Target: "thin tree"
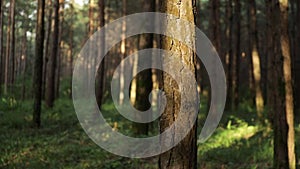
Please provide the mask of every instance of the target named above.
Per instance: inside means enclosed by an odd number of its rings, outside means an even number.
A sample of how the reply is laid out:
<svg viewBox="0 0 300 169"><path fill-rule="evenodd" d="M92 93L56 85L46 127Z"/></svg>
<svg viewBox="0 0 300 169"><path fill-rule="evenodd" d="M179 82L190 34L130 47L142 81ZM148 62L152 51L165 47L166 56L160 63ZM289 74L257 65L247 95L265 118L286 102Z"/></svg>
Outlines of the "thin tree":
<svg viewBox="0 0 300 169"><path fill-rule="evenodd" d="M5 69L5 78L4 89L4 93L7 94L8 90L8 88L12 83L14 80L14 57L15 33L15 0L10 0L9 16L8 21L7 31L6 50Z"/></svg>
<svg viewBox="0 0 300 169"><path fill-rule="evenodd" d="M51 108L54 106L55 94L55 74L57 59L58 49L59 43L59 39L58 35L59 31L59 0L56 0L54 4L54 21L52 25L53 34L51 56L49 59L48 64L47 78L46 91L45 99L46 103L47 106Z"/></svg>
<svg viewBox="0 0 300 169"><path fill-rule="evenodd" d="M233 97L234 101L233 101L235 110L239 105L239 88L240 76L239 78L240 70L240 65L241 43L241 4L240 0L234 0L234 7L235 25L235 48L234 63L234 67L235 69L233 75L233 84L232 84L234 95Z"/></svg>
<svg viewBox="0 0 300 169"><path fill-rule="evenodd" d="M196 127L194 126L187 136L175 147L159 156L159 168L163 169L167 168L186 169L193 169L197 168L197 162ZM168 100L165 111L162 115L160 119L160 131L162 132L166 129L176 120L178 120L177 117L180 107L180 91L184 91L189 89L181 88L179 92L178 88L175 83L172 79L167 73L163 73L163 85L164 91ZM196 2L192 0L183 1L179 0L166 0L161 2L161 12L168 13L174 15L180 19L185 19L191 22L195 23L194 15L194 11L196 8ZM195 72L196 68L195 62L195 56L193 50L189 48L180 42L175 40L168 37L162 36L161 43L162 49L169 50L183 54L179 56L171 56L174 57L179 57L176 59L182 60L191 71L191 72ZM193 40L193 30L180 29L180 35L184 37L190 37L191 42L195 41ZM192 112L194 108L188 107L185 113ZM166 24L166 29L168 29L168 26L175 26ZM174 133L173 137L176 137L176 133ZM167 20L166 23L170 23ZM179 65L173 65L175 67ZM198 91L195 89L195 93Z"/></svg>
<svg viewBox="0 0 300 169"><path fill-rule="evenodd" d="M2 69L3 71L2 65L3 67L3 1L1 1L0 4L0 96L2 92L2 83L3 73Z"/></svg>
<svg viewBox="0 0 300 169"><path fill-rule="evenodd" d="M104 82L105 76L104 78L105 72L105 59L104 57L99 67L96 80L98 81L97 86L96 93L96 97L99 108L101 108L102 103L103 99L104 89L105 80ZM98 3L98 7L99 17L98 15L99 23L99 29L101 29L105 24L105 4L104 0L99 0ZM101 36L100 34L99 44L100 48L99 49L99 55L102 56L103 56L104 52L105 42L105 32L102 32Z"/></svg>
<svg viewBox="0 0 300 169"><path fill-rule="evenodd" d="M52 4L52 0L47 0L47 9L48 7L47 14L47 22L48 20L47 26L45 42L44 55L44 64L45 66L43 68L43 75L42 92L42 98L45 99L45 96L47 72L48 59L49 59L51 53L50 51L51 45L50 47L51 28L53 11Z"/></svg>
<svg viewBox="0 0 300 169"><path fill-rule="evenodd" d="M258 50L258 36L257 29L256 8L256 4L255 0L248 0L248 22L249 28L248 26L249 32L249 50L251 65L251 71L250 76L253 76L250 78L254 80L255 98L255 102L257 114L260 120L261 120L262 116L262 112L264 107L264 101L261 86L261 61Z"/></svg>
<svg viewBox="0 0 300 169"><path fill-rule="evenodd" d="M42 97L41 99L42 93L41 95L42 89L42 80L43 60L43 54L44 30L44 18L45 4L45 0L38 0L37 14L36 35L36 45L35 54L34 65L33 86L34 96L33 117L33 125L36 127L40 127L41 123L41 103Z"/></svg>

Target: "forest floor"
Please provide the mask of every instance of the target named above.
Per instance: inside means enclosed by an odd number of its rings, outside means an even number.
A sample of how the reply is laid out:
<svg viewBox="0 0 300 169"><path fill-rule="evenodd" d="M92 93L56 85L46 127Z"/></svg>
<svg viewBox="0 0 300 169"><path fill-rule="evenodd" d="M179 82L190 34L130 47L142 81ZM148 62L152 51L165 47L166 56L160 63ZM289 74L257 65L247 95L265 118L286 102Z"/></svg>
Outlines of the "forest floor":
<svg viewBox="0 0 300 169"><path fill-rule="evenodd" d="M42 127L38 130L31 128L31 114L32 102L28 101L18 102L12 98L3 98L0 102L0 168L10 169L11 168L25 168L34 169L49 168L57 169L61 168L80 169L84 168L119 169L125 168L130 169L157 168L157 157L146 159L131 159L117 156L105 151L99 147L85 134L78 121L73 106L72 101L68 99L61 99L56 102L55 106L52 110L46 109L43 105L42 122ZM266 125L257 125L255 114L248 105L242 105L240 110L234 113L225 113L223 118L216 132L204 143L198 143L198 168L205 169L225 168L252 169L263 169L272 168L272 157L273 151L272 130ZM300 124L296 123L296 145L298 157L298 161L300 161ZM109 112L114 111L112 105L107 104L103 106L104 111ZM126 128L127 124L119 124L120 128ZM200 122L200 126L204 116L199 116ZM122 132L129 132L130 128ZM205 109L204 105L201 109Z"/></svg>

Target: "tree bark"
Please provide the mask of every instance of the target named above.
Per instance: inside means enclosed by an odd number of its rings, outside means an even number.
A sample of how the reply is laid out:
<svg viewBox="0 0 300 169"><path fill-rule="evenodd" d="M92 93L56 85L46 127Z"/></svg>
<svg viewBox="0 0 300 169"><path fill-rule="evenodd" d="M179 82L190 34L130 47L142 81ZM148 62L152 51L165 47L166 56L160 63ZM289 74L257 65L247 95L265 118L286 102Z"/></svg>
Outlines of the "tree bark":
<svg viewBox="0 0 300 169"><path fill-rule="evenodd" d="M37 24L36 28L37 32L36 37L36 48L35 53L34 68L33 85L34 97L33 118L33 125L36 127L40 127L41 123L41 102L42 80L43 60L43 52L44 32L44 18L45 4L45 0L38 0L37 15Z"/></svg>
<svg viewBox="0 0 300 169"><path fill-rule="evenodd" d="M278 0L269 0L268 4L270 8L270 13L271 27L272 33L270 37L273 39L271 51L273 49L272 56L268 54L270 67L268 78L268 93L269 91L268 103L270 110L273 114L273 119L274 141L274 169L284 169L289 168L288 151L288 128L286 112L285 97L285 83L283 65L283 61L284 59L282 55L281 45L285 45L281 43L281 29L282 25L288 26L281 22L281 13Z"/></svg>
<svg viewBox="0 0 300 169"><path fill-rule="evenodd" d="M189 133L177 146L166 152L160 155L159 160L159 168L164 169L168 168L169 169L193 169L197 168L197 160L196 129L195 125ZM163 73L163 86L166 97L168 101L167 102L166 108L160 119L160 131L162 132L172 124L177 118L178 113L180 108L180 91L184 91L188 89L181 89L179 90L177 85L167 73ZM166 0L161 2L161 12L172 14L180 19L185 19L191 22L195 23L194 13L196 5L195 1L191 0L184 1L178 0ZM161 42L162 44L162 49L169 50L180 53L180 56L171 56L173 57L177 57L185 63L192 72L195 72L195 56L193 50L189 48L180 42L175 40L168 37L162 36ZM181 36L193 38L192 34L193 30L180 30ZM171 25L166 24L166 29ZM194 111L190 108L186 111ZM176 131L173 136L176 137ZM194 39L190 40L194 42ZM194 90L197 92L197 89ZM179 128L176 130L180 130Z"/></svg>
<svg viewBox="0 0 300 169"><path fill-rule="evenodd" d="M294 119L294 115L293 94L292 82L291 61L290 45L289 36L289 22L288 18L289 14L288 11L288 7L289 5L288 0L279 0L280 4L280 9L281 17L280 15L281 23L281 35L280 39L281 43L281 49L283 57L283 72L285 88L285 110L288 128L287 138L288 154L288 158L289 168L292 169L296 169L295 147L295 140Z"/></svg>
<svg viewBox="0 0 300 169"><path fill-rule="evenodd" d="M59 31L59 0L56 0L54 4L54 21L52 24L53 29L53 34L51 56L49 59L48 64L47 78L46 91L45 99L47 107L53 108L52 107L54 106L55 94L55 73L57 61L57 56L59 44L59 39L58 35Z"/></svg>

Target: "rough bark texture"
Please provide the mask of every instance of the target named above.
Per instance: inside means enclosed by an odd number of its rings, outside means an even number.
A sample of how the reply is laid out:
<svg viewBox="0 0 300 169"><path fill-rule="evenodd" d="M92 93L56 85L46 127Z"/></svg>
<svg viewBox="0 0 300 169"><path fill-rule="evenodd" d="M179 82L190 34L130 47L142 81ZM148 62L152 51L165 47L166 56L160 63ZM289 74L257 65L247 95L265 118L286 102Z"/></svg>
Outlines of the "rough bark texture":
<svg viewBox="0 0 300 169"><path fill-rule="evenodd" d="M296 169L295 147L295 140L294 119L294 115L293 94L292 82L291 61L290 45L289 38L289 33L288 26L289 28L288 15L289 15L288 10L288 0L279 0L280 4L281 20L281 35L280 39L281 43L281 49L283 57L283 73L285 85L285 110L288 127L288 135L287 139L289 166L290 169Z"/></svg>
<svg viewBox="0 0 300 169"><path fill-rule="evenodd" d="M40 127L41 123L41 102L42 80L43 60L43 52L44 32L44 16L45 4L45 0L38 0L37 17L37 24L36 28L37 32L36 37L36 47L34 65L34 72L33 81L34 95L33 124L36 127Z"/></svg>
<svg viewBox="0 0 300 169"><path fill-rule="evenodd" d="M55 94L55 73L57 61L57 56L59 43L59 39L58 35L59 31L59 0L56 0L54 4L54 21L52 25L53 29L53 34L51 56L49 59L48 64L47 78L46 89L46 93L45 97L46 105L51 108L54 106Z"/></svg>
<svg viewBox="0 0 300 169"><path fill-rule="evenodd" d="M195 125L190 132L178 145L167 152L160 155L159 160L159 168L164 169L168 168L177 169L190 169L197 168L197 160L196 129ZM160 127L161 133L172 124L177 118L178 113L180 108L180 91L183 91L187 89L179 89L175 82L168 74L164 73L163 76L163 86L167 99L167 105L165 111L162 115L160 119ZM161 11L167 13L174 15L179 18L188 20L191 22L195 22L194 19L195 1L189 0L185 1L177 0L168 0L164 1L161 1ZM163 36L161 42L162 48L166 50L170 50L180 54L179 59L181 59L183 63L185 63L192 72L195 72L195 57L193 51L180 42ZM188 37L193 38L193 30L180 30L180 36ZM180 127L175 129L174 136L176 138L176 132L180 131ZM181 78L182 82L185 80ZM194 111L192 110L185 110L188 111ZM175 57L173 56L167 56L170 57ZM193 39L190 40L193 42ZM168 30L168 24L167 27Z"/></svg>
<svg viewBox="0 0 300 169"><path fill-rule="evenodd" d="M281 35L281 25L280 12L278 0L269 0L268 3L270 8L270 15L271 25L279 25L277 26L273 26L269 29L272 31L271 38L273 39L272 46L274 48L271 48L273 56L269 54L268 57L269 63L270 65L268 73L268 104L272 113L273 119L274 141L274 169L285 169L289 168L288 157L287 139L288 137L288 126L286 117L285 94L285 89L283 69L283 57L281 51L280 41Z"/></svg>

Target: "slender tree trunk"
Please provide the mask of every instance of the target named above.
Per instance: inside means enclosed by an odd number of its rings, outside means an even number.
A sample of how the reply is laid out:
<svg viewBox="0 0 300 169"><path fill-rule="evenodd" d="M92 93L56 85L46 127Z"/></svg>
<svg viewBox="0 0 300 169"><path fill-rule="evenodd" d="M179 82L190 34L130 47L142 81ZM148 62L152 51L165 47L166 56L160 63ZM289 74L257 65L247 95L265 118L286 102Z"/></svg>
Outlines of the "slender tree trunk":
<svg viewBox="0 0 300 169"><path fill-rule="evenodd" d="M46 84L47 74L47 69L48 61L50 57L51 52L48 50L51 48L50 43L52 20L53 11L52 4L52 0L47 0L48 14L47 20L48 22L46 34L45 46L44 51L45 49L44 56L44 64L45 66L43 68L43 74L42 91L42 99L45 99Z"/></svg>
<svg viewBox="0 0 300 169"><path fill-rule="evenodd" d="M159 160L159 168L164 169L168 168L185 169L193 169L197 168L197 160L196 129L195 125L190 132L177 146L166 152L160 155ZM176 120L178 120L177 117L179 111L180 105L178 98L180 97L180 91L184 91L188 89L181 89L179 91L171 77L167 73L163 73L163 85L165 94L168 99L165 111L162 115L160 119L160 131L162 132L166 129ZM194 13L196 3L192 0L183 1L179 0L166 0L161 2L161 11L167 13L174 15L180 19L185 19L191 22L195 22ZM195 56L193 50L187 47L180 42L170 38L162 36L161 42L162 44L162 49L175 51L182 54L178 59L182 60L191 71L195 73ZM188 37L193 37L193 30L180 30L181 36ZM191 106L187 111L195 111ZM171 25L166 24L166 29ZM173 136L176 137L176 131ZM191 43L195 40L191 39ZM171 57L177 57L176 55ZM176 67L178 65L172 65ZM195 94L197 91L195 88ZM176 130L180 130L179 128Z"/></svg>
<svg viewBox="0 0 300 169"><path fill-rule="evenodd" d="M71 24L71 28L69 37L70 39L70 61L69 70L70 76L71 78L73 74L73 58L74 42L73 36L74 34L74 26L72 22ZM73 21L73 15L75 14L74 9L74 0L72 0L70 5L71 11L72 19ZM72 78L70 80L70 90L69 97L72 98Z"/></svg>
<svg viewBox="0 0 300 169"><path fill-rule="evenodd" d="M10 0L9 16L8 21L7 32L6 51L5 73L5 77L4 92L6 94L8 93L8 89L11 84L12 84L14 77L13 78L14 72L14 39L15 25L14 27L15 19L15 0Z"/></svg>
<svg viewBox="0 0 300 169"><path fill-rule="evenodd" d="M226 14L228 19L227 22L227 30L226 32L228 44L227 42L227 54L226 59L228 63L228 71L227 75L228 81L228 89L229 93L227 99L227 110L233 110L234 106L234 91L233 76L234 72L233 68L234 63L233 50L232 42L233 44L233 13L232 0L227 0L227 9Z"/></svg>
<svg viewBox="0 0 300 169"><path fill-rule="evenodd" d="M249 33L250 45L250 59L252 63L251 64L250 62L252 71L251 75L253 75L254 84L255 94L255 103L258 117L261 121L264 105L264 101L261 86L261 61L258 50L258 41L257 28L256 9L256 4L255 0L249 0L249 8L248 6L249 14L249 21L250 29Z"/></svg>
<svg viewBox="0 0 300 169"><path fill-rule="evenodd" d="M145 111L149 109L151 105L148 98L149 98L149 94L151 93L153 85L152 80L152 71L153 70L149 69L143 71L139 73L137 80L136 97L135 103L134 105L137 109L141 111ZM148 35L143 35L139 36L139 50L153 48L154 43L154 38L153 34L146 34ZM136 133L138 134L142 134L147 135L149 130L149 124L144 124L136 123ZM144 3L143 7L145 12L155 12L155 0L151 0L146 3ZM143 60L144 61L138 60L139 65L140 64L145 64L141 62L146 62L150 64L151 66L152 59L150 58L149 57L147 61ZM154 23L147 23L146 27L154 26L153 25Z"/></svg>
<svg viewBox="0 0 300 169"><path fill-rule="evenodd" d="M98 80L96 92L96 97L99 108L101 109L103 99L104 91L104 86L105 80L104 82L105 76L105 59L104 57L100 65L97 73L97 77L96 79ZM98 1L99 13L99 28L101 29L105 24L105 4L104 0L100 0ZM100 46L99 51L99 55L102 56L104 55L105 39L105 33L102 33L99 40Z"/></svg>
<svg viewBox="0 0 300 169"><path fill-rule="evenodd" d="M20 65L21 71L20 71L22 79L22 95L21 97L23 101L25 98L25 92L26 84L25 86L26 75L27 53L27 34L28 28L25 28L23 38L22 45L22 49Z"/></svg>
<svg viewBox="0 0 300 169"><path fill-rule="evenodd" d="M63 33L64 15L64 0L59 0L59 26L58 37L59 47L57 53L57 65L56 69L55 84L55 98L58 98L59 96L59 90L60 82L61 70L62 58L64 55L64 43L62 39Z"/></svg>
<svg viewBox="0 0 300 169"><path fill-rule="evenodd" d="M36 127L40 127L41 123L41 102L42 80L43 60L43 52L44 32L44 18L45 4L45 0L38 0L37 15L37 24L36 28L37 32L36 37L36 48L35 53L34 68L33 85L34 97L33 118L33 125Z"/></svg>
<svg viewBox="0 0 300 169"><path fill-rule="evenodd" d="M234 79L233 84L234 98L234 107L235 109L238 108L239 104L239 88L240 76L239 78L240 72L240 65L241 47L240 45L241 41L241 4L240 0L234 0L234 4L235 4L234 8L235 18L235 32L236 30L235 37L236 37L235 48L234 68L235 68L233 77Z"/></svg>
<svg viewBox="0 0 300 169"><path fill-rule="evenodd" d="M125 78L124 74L125 68L124 62L121 62L121 66L120 71L120 86L119 103L122 104L123 104L124 100L124 90ZM121 48L121 61L126 57L126 38L125 40L126 34L126 25L127 27L125 20L122 24L122 35ZM122 15L125 16L126 16L127 10L127 0L122 0L123 4L122 7Z"/></svg>
<svg viewBox="0 0 300 169"><path fill-rule="evenodd" d="M57 56L59 44L58 34L59 32L59 0L56 0L54 4L54 21L52 25L53 29L53 34L51 56L49 59L48 64L47 79L46 89L46 93L45 97L46 105L51 108L54 106L55 94L55 73L57 61Z"/></svg>
<svg viewBox="0 0 300 169"><path fill-rule="evenodd" d="M2 87L3 71L3 61L4 63L3 56L3 3L5 3L1 0L0 3L0 97L1 95L2 91Z"/></svg>
<svg viewBox="0 0 300 169"><path fill-rule="evenodd" d="M294 119L294 115L293 94L292 82L291 61L290 45L289 36L289 29L288 31L289 24L288 15L289 17L288 8L289 5L288 0L279 0L280 4L281 17L281 35L280 39L281 43L281 49L283 57L283 70L285 89L285 109L288 128L288 135L287 139L289 166L290 169L296 169L295 147L295 140Z"/></svg>

